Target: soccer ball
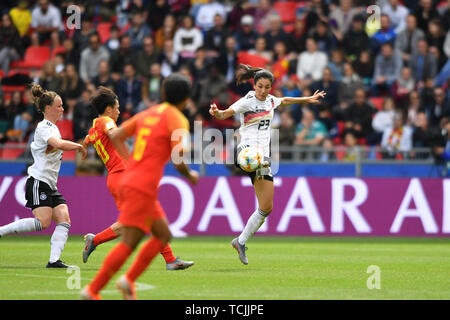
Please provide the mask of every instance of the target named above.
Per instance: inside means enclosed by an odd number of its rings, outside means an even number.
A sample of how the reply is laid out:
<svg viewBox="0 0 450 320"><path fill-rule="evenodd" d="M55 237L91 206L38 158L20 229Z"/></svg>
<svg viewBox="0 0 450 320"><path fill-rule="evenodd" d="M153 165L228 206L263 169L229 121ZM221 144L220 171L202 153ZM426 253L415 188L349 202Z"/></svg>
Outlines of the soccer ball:
<svg viewBox="0 0 450 320"><path fill-rule="evenodd" d="M263 161L263 154L261 150L254 147L249 147L244 149L238 154L237 161L239 165L244 171L249 172L253 172L258 169L261 165Z"/></svg>

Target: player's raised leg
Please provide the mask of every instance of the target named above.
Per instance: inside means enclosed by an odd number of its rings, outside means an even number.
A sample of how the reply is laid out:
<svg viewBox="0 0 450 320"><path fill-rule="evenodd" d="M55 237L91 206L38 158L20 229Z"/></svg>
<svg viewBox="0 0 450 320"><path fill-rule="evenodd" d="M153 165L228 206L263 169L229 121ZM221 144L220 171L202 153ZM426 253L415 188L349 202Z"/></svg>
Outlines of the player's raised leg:
<svg viewBox="0 0 450 320"><path fill-rule="evenodd" d="M86 263L91 253L95 250L97 246L101 244L115 239L120 236L120 230L121 224L116 222L106 229L101 232L97 234L89 233L84 236L85 246L84 246L82 255L83 257L83 262Z"/></svg>

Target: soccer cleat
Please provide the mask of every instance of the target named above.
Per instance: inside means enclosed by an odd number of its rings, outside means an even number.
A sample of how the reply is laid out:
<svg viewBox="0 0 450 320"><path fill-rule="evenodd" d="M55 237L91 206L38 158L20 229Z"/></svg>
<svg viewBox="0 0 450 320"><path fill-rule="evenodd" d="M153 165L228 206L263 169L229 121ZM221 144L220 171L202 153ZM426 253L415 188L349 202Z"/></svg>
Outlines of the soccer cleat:
<svg viewBox="0 0 450 320"><path fill-rule="evenodd" d="M83 253L82 254L83 258L83 262L86 263L90 254L96 249L96 245L95 247L93 240L95 236L94 234L90 233L89 233L84 236L85 246L83 249Z"/></svg>
<svg viewBox="0 0 450 320"><path fill-rule="evenodd" d="M248 262L245 251L247 250L247 247L244 245L239 244L238 239L239 238L236 238L232 240L231 244L234 249L238 252L240 261L247 266Z"/></svg>
<svg viewBox="0 0 450 320"><path fill-rule="evenodd" d="M48 262L47 266L45 267L48 268L69 268L70 266L65 264L65 263L60 260L58 260L52 263Z"/></svg>
<svg viewBox="0 0 450 320"><path fill-rule="evenodd" d="M193 261L186 261L180 260L180 257L177 257L176 260L170 263L166 263L166 270L183 270L188 268L195 264L194 263Z"/></svg>
<svg viewBox="0 0 450 320"><path fill-rule="evenodd" d="M101 300L101 296L99 294L95 294L90 290L89 286L87 286L83 288L80 293L80 300Z"/></svg>
<svg viewBox="0 0 450 320"><path fill-rule="evenodd" d="M120 277L116 283L116 285L117 289L121 291L123 296L124 301L125 300L137 300L137 298L135 290L135 286L133 282L129 281L129 279L125 276L127 275L124 275Z"/></svg>

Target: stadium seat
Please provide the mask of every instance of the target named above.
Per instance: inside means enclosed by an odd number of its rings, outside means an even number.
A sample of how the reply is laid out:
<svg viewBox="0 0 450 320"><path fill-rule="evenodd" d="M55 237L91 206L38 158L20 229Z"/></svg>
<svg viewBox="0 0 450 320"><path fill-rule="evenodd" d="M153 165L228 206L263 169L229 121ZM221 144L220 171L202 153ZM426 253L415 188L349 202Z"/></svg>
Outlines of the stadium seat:
<svg viewBox="0 0 450 320"><path fill-rule="evenodd" d="M0 153L0 158L3 159L8 159L12 160L13 159L17 159L25 150L25 148L26 144L15 142L7 142L4 146L3 148L0 148L1 152Z"/></svg>
<svg viewBox="0 0 450 320"><path fill-rule="evenodd" d="M51 52L51 57L54 58L57 54L61 53L65 53L66 49L62 46L58 46L60 47L55 47Z"/></svg>
<svg viewBox="0 0 450 320"><path fill-rule="evenodd" d="M284 24L288 23L292 23L296 20L296 15L297 3L293 1L288 1L284 2L278 1L273 4L273 8L280 16L283 23Z"/></svg>
<svg viewBox="0 0 450 320"><path fill-rule="evenodd" d="M38 69L42 67L46 61L50 59L51 56L49 47L43 46L31 46L26 49L25 55L23 60L18 62L17 65L18 68L33 68Z"/></svg>
<svg viewBox="0 0 450 320"><path fill-rule="evenodd" d="M384 97L370 97L369 100L377 110L381 110L383 109Z"/></svg>
<svg viewBox="0 0 450 320"><path fill-rule="evenodd" d="M0 78L4 78L5 75L3 70L1 68L0 70Z"/></svg>
<svg viewBox="0 0 450 320"><path fill-rule="evenodd" d="M73 122L70 120L61 120L56 123L56 124L60 132L62 139L67 140L73 141L74 137L73 132Z"/></svg>
<svg viewBox="0 0 450 320"><path fill-rule="evenodd" d="M98 33L100 38L100 42L103 44L108 40L110 39L110 29L113 24L110 22L102 22L97 25L97 33Z"/></svg>
<svg viewBox="0 0 450 320"><path fill-rule="evenodd" d="M264 68L269 61L266 59L258 55L247 53L249 52L243 51L239 51L237 56L238 64L240 63L244 64L248 64L254 67Z"/></svg>

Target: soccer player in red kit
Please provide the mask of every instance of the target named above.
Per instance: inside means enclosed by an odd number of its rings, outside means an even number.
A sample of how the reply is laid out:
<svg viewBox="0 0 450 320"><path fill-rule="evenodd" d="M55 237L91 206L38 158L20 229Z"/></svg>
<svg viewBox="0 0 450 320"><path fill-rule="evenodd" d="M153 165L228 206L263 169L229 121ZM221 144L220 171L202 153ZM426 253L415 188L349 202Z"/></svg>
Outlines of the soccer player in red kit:
<svg viewBox="0 0 450 320"><path fill-rule="evenodd" d="M189 122L181 112L190 95L191 87L190 80L181 74L175 73L166 78L162 85L162 92L164 103L154 106L138 114L126 121L123 125L112 132L110 138L118 151L124 158L128 159L127 169L121 178L119 185L121 204L121 210L118 221L122 226L120 243L115 246L106 257L102 266L92 281L81 292L81 299L100 299L99 292L127 260L147 232L151 231L152 237L143 244L133 263L127 272L117 282L117 287L123 294L124 299L136 299L134 282L142 274L153 259L167 244L171 238L168 221L162 208L157 199L159 182L162 177L165 165L171 157L177 170L190 180L193 185L197 184L199 176L197 172L189 169L183 161L183 155L189 147L190 142L188 138L189 128ZM129 155L125 146L125 140L132 136L136 136L132 155Z"/></svg>
<svg viewBox="0 0 450 320"><path fill-rule="evenodd" d="M116 150L110 139L111 133L117 128L116 123L120 113L118 99L115 93L111 90L105 87L100 86L97 92L91 99L91 105L97 110L99 117L93 120L93 124L82 144L86 147L93 145L98 155L105 165L108 171L107 180L107 186L114 199L118 209L121 211L121 202L119 191L119 182L121 177L127 166L125 161ZM120 234L120 223L116 222L103 231L95 235L91 233L85 236L85 246L83 250L83 262L87 262L89 256L96 248L100 244L117 238ZM166 270L179 270L188 268L194 264L192 261L183 261L175 257L169 244L168 244L160 251L166 262Z"/></svg>

